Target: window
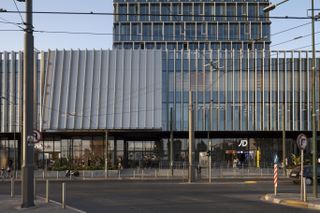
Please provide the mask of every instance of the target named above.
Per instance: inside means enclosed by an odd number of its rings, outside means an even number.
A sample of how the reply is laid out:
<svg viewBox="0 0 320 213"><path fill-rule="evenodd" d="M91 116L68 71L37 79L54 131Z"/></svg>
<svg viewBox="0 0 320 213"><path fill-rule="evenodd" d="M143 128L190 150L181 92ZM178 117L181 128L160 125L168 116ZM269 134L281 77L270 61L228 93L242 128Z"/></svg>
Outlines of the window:
<svg viewBox="0 0 320 213"><path fill-rule="evenodd" d="M227 16L229 20L236 20L236 8L235 4L227 4Z"/></svg>
<svg viewBox="0 0 320 213"><path fill-rule="evenodd" d="M256 20L258 19L257 14L257 8L256 4L249 4L248 11L248 19L251 20Z"/></svg>
<svg viewBox="0 0 320 213"><path fill-rule="evenodd" d="M120 21L125 21L127 20L127 16L124 14L127 14L127 5L125 4L120 4L119 7L119 15L120 13L119 18Z"/></svg>
<svg viewBox="0 0 320 213"><path fill-rule="evenodd" d="M217 25L215 24L209 23L208 26L208 39L211 40L216 40L217 38Z"/></svg>
<svg viewBox="0 0 320 213"><path fill-rule="evenodd" d="M144 23L143 26L143 33L142 37L143 35L143 40L147 41L151 40L151 24Z"/></svg>
<svg viewBox="0 0 320 213"><path fill-rule="evenodd" d="M172 9L172 15L179 14L177 15L182 15L181 4L173 4ZM181 17L183 16L174 16L171 18L175 21L177 21L181 20Z"/></svg>
<svg viewBox="0 0 320 213"><path fill-rule="evenodd" d="M183 20L187 21L191 21L192 19L193 12L192 9L192 4L186 3L183 5L183 13L184 17L183 15Z"/></svg>
<svg viewBox="0 0 320 213"><path fill-rule="evenodd" d="M177 23L175 26L175 40L184 40L184 24L182 23Z"/></svg>
<svg viewBox="0 0 320 213"><path fill-rule="evenodd" d="M129 7L129 15L130 13L129 18L129 20L132 21L137 21L137 17L139 16L135 15L138 13L137 9L137 5L135 4L130 4Z"/></svg>
<svg viewBox="0 0 320 213"><path fill-rule="evenodd" d="M133 41L137 41L141 40L141 33L142 35L141 30L141 25L139 24L132 24L132 39Z"/></svg>
<svg viewBox="0 0 320 213"><path fill-rule="evenodd" d="M170 16L166 16L166 15L170 15L170 4L162 4L161 7L161 12L162 16L161 17L162 21L168 21L170 20Z"/></svg>
<svg viewBox="0 0 320 213"><path fill-rule="evenodd" d="M216 20L218 21L225 20L225 4L216 4Z"/></svg>
<svg viewBox="0 0 320 213"><path fill-rule="evenodd" d="M195 4L194 7L194 13L195 17L194 15L194 20L198 21L202 21L203 19L202 15L204 15L203 4Z"/></svg>
<svg viewBox="0 0 320 213"><path fill-rule="evenodd" d="M186 40L196 40L195 35L195 24L191 23L187 23L186 26Z"/></svg>
<svg viewBox="0 0 320 213"><path fill-rule="evenodd" d="M153 36L153 40L158 41L163 40L163 31L162 24L154 24L153 27L153 32L154 30Z"/></svg>
<svg viewBox="0 0 320 213"><path fill-rule="evenodd" d="M159 17L160 12L160 8L159 4L151 4L150 13L151 13L150 16L151 14L150 19L152 21L160 21L160 15Z"/></svg>
<svg viewBox="0 0 320 213"><path fill-rule="evenodd" d="M238 12L237 17L238 21L248 20L247 19L247 9L246 4L238 4L238 9L237 7Z"/></svg>
<svg viewBox="0 0 320 213"><path fill-rule="evenodd" d="M164 36L166 41L170 41L174 40L173 37L173 24L165 24L164 27Z"/></svg>
<svg viewBox="0 0 320 213"><path fill-rule="evenodd" d="M238 24L230 24L229 37L231 40L238 40L239 38L239 31Z"/></svg>
<svg viewBox="0 0 320 213"><path fill-rule="evenodd" d="M140 7L140 20L142 21L146 21L150 20L148 18L149 11L148 13L148 5L146 4L141 4Z"/></svg>
<svg viewBox="0 0 320 213"><path fill-rule="evenodd" d="M126 41L130 40L130 25L128 24L122 24L120 29L121 29L120 35L121 39L121 41Z"/></svg>

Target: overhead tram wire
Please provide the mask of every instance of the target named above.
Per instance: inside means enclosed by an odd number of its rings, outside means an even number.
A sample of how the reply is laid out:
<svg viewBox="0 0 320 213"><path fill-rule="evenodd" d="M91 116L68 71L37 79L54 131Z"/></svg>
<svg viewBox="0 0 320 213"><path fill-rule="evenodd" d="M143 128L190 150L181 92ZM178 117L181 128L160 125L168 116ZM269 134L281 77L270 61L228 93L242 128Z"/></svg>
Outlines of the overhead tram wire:
<svg viewBox="0 0 320 213"><path fill-rule="evenodd" d="M275 36L283 33L288 32L295 29L308 25L309 25L313 22L308 22L300 25L294 26L296 27L289 28L285 30L280 31L272 34L269 36Z"/></svg>
<svg viewBox="0 0 320 213"><path fill-rule="evenodd" d="M303 20L307 20L311 19L311 17L305 16L267 16L269 17L263 16L251 16L245 15L247 16L239 15L201 15L181 14L149 14L129 13L116 13L96 12L92 12L94 11L88 12L82 12L62 11L34 11L31 13L36 14L59 15L86 15L107 16L117 16L115 15L122 16L126 16L124 15L133 16L167 16L194 17L210 17L231 18L244 18L242 17L251 18L272 19L292 19ZM9 13L28 13L25 11L18 11L6 10L4 11L0 11L0 12Z"/></svg>
<svg viewBox="0 0 320 213"><path fill-rule="evenodd" d="M18 27L23 30L25 29L21 26L19 26L24 24L22 23L20 23L12 22L4 18L0 17L0 20L2 20L0 23L5 24L9 24L14 25Z"/></svg>
<svg viewBox="0 0 320 213"><path fill-rule="evenodd" d="M24 23L25 23L20 11L18 7L16 2L14 1L16 0L12 0L16 8L18 13L19 13L20 18L23 24Z"/></svg>
<svg viewBox="0 0 320 213"><path fill-rule="evenodd" d="M7 29L0 29L1 32L23 32L23 30Z"/></svg>
<svg viewBox="0 0 320 213"><path fill-rule="evenodd" d="M270 46L271 47L277 46L287 43L298 40L304 38L311 36L313 34L305 34L307 35L299 36L298 36L292 39L281 42ZM319 31L314 34L320 34L320 31Z"/></svg>

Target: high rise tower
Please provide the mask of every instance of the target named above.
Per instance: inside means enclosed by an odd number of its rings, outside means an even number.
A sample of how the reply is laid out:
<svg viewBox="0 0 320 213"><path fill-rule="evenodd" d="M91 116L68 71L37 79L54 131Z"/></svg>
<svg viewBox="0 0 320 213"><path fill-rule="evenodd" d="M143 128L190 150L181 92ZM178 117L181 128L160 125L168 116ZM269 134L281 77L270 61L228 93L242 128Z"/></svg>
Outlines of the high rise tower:
<svg viewBox="0 0 320 213"><path fill-rule="evenodd" d="M270 39L270 22L267 16L263 11L263 8L269 5L269 0L114 0L114 27L113 48L120 49L189 49L193 50L198 49L237 49L269 49Z"/></svg>

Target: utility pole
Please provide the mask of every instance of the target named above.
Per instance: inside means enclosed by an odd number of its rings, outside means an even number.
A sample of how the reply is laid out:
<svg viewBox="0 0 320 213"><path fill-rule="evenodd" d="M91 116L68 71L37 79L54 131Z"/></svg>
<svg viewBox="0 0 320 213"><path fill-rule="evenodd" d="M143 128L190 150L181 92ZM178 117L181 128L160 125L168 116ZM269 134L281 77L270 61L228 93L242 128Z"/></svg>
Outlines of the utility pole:
<svg viewBox="0 0 320 213"><path fill-rule="evenodd" d="M316 84L315 61L315 25L314 4L314 0L311 0L312 8L312 146L313 154L312 158L313 172L313 195L316 199L318 196L318 191L317 187L318 183L316 180L317 180L317 163L318 153L317 149L316 130L316 102L315 104L316 98L316 88L315 90Z"/></svg>
<svg viewBox="0 0 320 213"><path fill-rule="evenodd" d="M189 92L189 119L188 117L189 123L189 155L188 153L189 159L188 176L188 182L191 183L194 181L194 170L193 166L194 154L194 134L193 111L192 95L192 91L190 89Z"/></svg>
<svg viewBox="0 0 320 213"><path fill-rule="evenodd" d="M33 89L34 83L33 85L34 54L34 40L33 36L32 11L32 0L25 0L26 6L26 17L24 43L24 58L23 81L23 127L22 164L22 203L21 207L26 208L34 206L34 177L33 154L34 145L33 142L33 99Z"/></svg>

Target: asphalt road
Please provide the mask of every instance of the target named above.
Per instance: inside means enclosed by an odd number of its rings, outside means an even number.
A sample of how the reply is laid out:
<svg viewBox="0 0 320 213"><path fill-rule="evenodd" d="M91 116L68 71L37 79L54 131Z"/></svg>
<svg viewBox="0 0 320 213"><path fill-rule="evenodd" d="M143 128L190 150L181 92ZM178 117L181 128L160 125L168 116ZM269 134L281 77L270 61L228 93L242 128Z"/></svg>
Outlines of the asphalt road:
<svg viewBox="0 0 320 213"><path fill-rule="evenodd" d="M302 209L272 204L260 200L261 196L267 193L273 193L273 188L272 181L259 181L255 184L248 184L241 180L234 180L230 181L214 181L213 184L200 183L190 184L178 182L158 181L160 182L150 181L81 181L67 182L67 204L73 207L89 212L132 213L207 213L217 212L253 213L261 212L272 213L317 212L310 210ZM294 185L287 181L283 181L279 183L279 192L294 193L299 193L299 185ZM50 185L50 199L60 202L61 182L52 182ZM0 182L0 194L9 193L10 184L6 183ZM37 183L37 194L44 196L44 182ZM18 185L16 191L20 190Z"/></svg>

